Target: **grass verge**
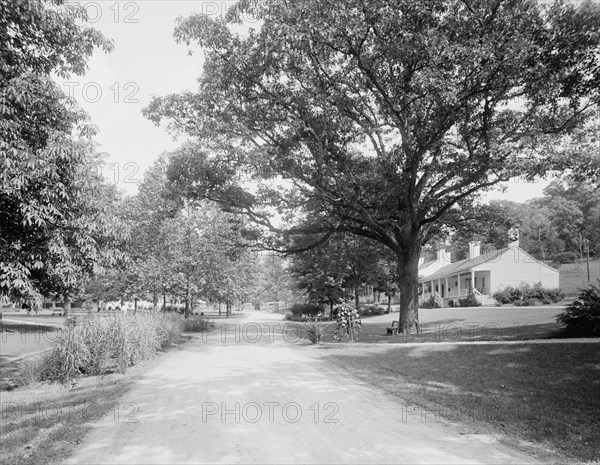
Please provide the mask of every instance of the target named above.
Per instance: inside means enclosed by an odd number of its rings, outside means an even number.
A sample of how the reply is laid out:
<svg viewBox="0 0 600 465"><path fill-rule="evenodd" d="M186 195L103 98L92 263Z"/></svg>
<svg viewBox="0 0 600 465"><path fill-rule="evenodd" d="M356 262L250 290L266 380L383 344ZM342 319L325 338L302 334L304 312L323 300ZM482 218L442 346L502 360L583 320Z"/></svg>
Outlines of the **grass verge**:
<svg viewBox="0 0 600 465"><path fill-rule="evenodd" d="M145 370L159 359L144 362L130 370L125 374L113 374L105 376L82 378L75 384L68 385L37 383L8 392L0 392L2 416L0 423L0 463L7 465L40 465L60 463L64 461L81 441L89 429L106 414L113 412L117 421L124 421L127 417L124 407L118 404L119 399L129 390Z"/></svg>
<svg viewBox="0 0 600 465"><path fill-rule="evenodd" d="M528 343L500 345L471 345L433 344L414 347L372 348L361 344L354 349L326 347L323 351L325 357L365 381L379 387L409 403L413 403L430 411L438 412L445 419L474 425L477 429L486 428L504 434L513 443L525 440L543 446L537 450L549 449L568 460L597 461L600 456L600 429L597 422L600 414L600 343L586 343L526 344Z"/></svg>

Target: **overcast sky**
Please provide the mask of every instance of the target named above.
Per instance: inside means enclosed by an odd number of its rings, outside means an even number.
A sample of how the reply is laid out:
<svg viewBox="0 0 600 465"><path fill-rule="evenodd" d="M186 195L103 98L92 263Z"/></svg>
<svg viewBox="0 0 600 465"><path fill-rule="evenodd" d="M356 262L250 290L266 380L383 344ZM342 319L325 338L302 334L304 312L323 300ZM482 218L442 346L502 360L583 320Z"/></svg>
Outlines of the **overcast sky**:
<svg viewBox="0 0 600 465"><path fill-rule="evenodd" d="M86 6L91 25L113 40L115 45L114 51L108 55L97 51L89 63L89 70L85 76L72 78L62 84L65 91L71 93L88 113L99 130L96 140L100 145L99 149L109 155L104 175L130 193L134 193L145 169L149 167L162 151L174 149L179 144L163 129L157 127L143 117L142 110L149 102L152 96L196 89L197 79L201 73L203 61L200 52L189 56L187 45L177 45L172 35L177 16L187 16L193 12L218 15L222 15L232 3L223 1L169 0L118 1L110 0L97 0L79 3ZM517 180L509 183L507 192L490 194L486 198L501 198L521 202L541 195L546 182L526 183Z"/></svg>

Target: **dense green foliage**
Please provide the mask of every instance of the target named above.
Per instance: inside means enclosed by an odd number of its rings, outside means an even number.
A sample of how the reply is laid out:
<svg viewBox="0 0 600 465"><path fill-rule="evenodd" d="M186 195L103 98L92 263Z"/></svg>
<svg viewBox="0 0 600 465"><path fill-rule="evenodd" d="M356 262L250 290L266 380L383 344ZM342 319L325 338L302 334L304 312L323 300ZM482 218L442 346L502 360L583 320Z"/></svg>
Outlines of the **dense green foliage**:
<svg viewBox="0 0 600 465"><path fill-rule="evenodd" d="M582 290L577 300L567 306L565 310L557 316L557 321L566 325L568 331L573 334L578 335L600 336L600 287L594 285L590 285Z"/></svg>
<svg viewBox="0 0 600 465"><path fill-rule="evenodd" d="M15 0L0 3L0 293L18 299L40 301L40 292L61 294L68 298L77 293L90 275L120 259L116 247L122 238L122 231L115 230L115 219L106 213L116 200L116 193L103 183L98 171L99 159L87 137L94 132L86 117L50 78L52 73L65 77L84 74L87 59L98 46L109 52L112 46L99 32L80 24L85 20L85 8L75 5L65 6L62 1Z"/></svg>
<svg viewBox="0 0 600 465"><path fill-rule="evenodd" d="M224 303L229 315L233 304L249 300L254 290L258 267L258 256L250 251L244 233L244 219L238 215L225 213L212 202L191 200L178 187L177 180L185 166L169 164L168 160L176 154L162 154L145 174L136 195L130 198L124 207L123 215L132 234L123 249L131 259L125 269L113 271L110 275L96 278L87 289L88 293L98 299L106 300L108 295L116 293L121 298L134 298L149 299L157 310L162 297L162 309L168 310L167 299L184 303L186 318L190 315L195 304L201 300L217 303Z"/></svg>
<svg viewBox="0 0 600 465"><path fill-rule="evenodd" d="M323 307L319 305L315 304L307 303L295 303L290 310L293 317L298 319L304 316L308 316L313 317L318 314L323 312Z"/></svg>
<svg viewBox="0 0 600 465"><path fill-rule="evenodd" d="M372 286L378 291L390 296L394 295L397 289L395 277L395 265L392 254L380 244L372 240L349 234L335 234L315 246L306 246L315 238L304 237L296 242L296 248L303 250L291 256L291 264L289 271L294 278L299 289L303 290L307 299L312 302L329 306L330 308L353 295L356 309L358 308L360 296L364 285L368 284Z"/></svg>
<svg viewBox="0 0 600 465"><path fill-rule="evenodd" d="M591 181L574 181L566 179L559 179L551 182L544 190L544 196L521 203L499 200L493 201L479 209L475 218L457 225L458 232L451 247L455 259L466 258L468 251L468 241L481 240L486 248L502 249L506 247L510 231L516 228L519 232L519 245L536 259L550 261L555 264L572 262L586 257L588 247L591 258L600 255L600 191Z"/></svg>

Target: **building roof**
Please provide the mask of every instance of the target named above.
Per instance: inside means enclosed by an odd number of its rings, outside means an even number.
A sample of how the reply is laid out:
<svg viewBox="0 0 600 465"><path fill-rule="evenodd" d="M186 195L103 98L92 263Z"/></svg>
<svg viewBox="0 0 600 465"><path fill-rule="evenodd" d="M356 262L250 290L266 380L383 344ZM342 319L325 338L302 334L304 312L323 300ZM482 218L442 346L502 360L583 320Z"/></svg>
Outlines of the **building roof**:
<svg viewBox="0 0 600 465"><path fill-rule="evenodd" d="M509 250L513 249L515 247L506 247L506 248L487 253L482 254L472 259L468 258L445 266L436 271L432 275L420 278L428 281L434 279L436 279L464 272L480 266L488 262L496 261L499 257ZM519 247L517 247L520 253L524 254L531 259L550 269L556 271L555 269L536 259Z"/></svg>
<svg viewBox="0 0 600 465"><path fill-rule="evenodd" d="M496 251L492 254L483 254L473 259L468 258L445 266L426 278L427 280L436 279L450 275L453 275L465 271L469 271L473 268L490 261L497 259L497 258L508 249L500 249L502 250Z"/></svg>
<svg viewBox="0 0 600 465"><path fill-rule="evenodd" d="M435 263L436 261L435 259L430 261L422 263L418 266L418 270L421 271L427 268L431 265Z"/></svg>

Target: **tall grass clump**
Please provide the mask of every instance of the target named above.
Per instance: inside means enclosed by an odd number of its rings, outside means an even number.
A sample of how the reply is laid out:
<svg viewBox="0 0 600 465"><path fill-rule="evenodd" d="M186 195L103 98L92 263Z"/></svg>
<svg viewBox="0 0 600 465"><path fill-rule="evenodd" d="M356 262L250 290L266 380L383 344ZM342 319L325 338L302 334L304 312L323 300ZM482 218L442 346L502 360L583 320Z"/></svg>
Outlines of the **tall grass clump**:
<svg viewBox="0 0 600 465"><path fill-rule="evenodd" d="M77 321L71 320L64 328L57 332L52 350L45 358L43 378L47 380L65 382L82 375L96 375L114 372L124 373L127 369L143 360L151 358L159 351L169 347L180 338L185 326L184 319L179 315L171 314L140 313L133 315L122 314L102 315L92 315Z"/></svg>

